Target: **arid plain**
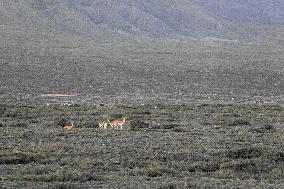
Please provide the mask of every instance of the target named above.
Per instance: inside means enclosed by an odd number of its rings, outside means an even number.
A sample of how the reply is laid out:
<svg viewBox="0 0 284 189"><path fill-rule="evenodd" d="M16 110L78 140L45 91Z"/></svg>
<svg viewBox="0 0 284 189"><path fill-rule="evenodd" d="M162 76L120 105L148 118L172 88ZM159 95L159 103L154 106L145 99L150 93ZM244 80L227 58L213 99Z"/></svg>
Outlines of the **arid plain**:
<svg viewBox="0 0 284 189"><path fill-rule="evenodd" d="M283 149L284 135L284 87L283 46L270 45L200 41L183 42L142 39L85 40L80 38L56 37L46 34L46 38L33 36L31 42L28 35L16 38L8 33L2 39L0 51L0 186L4 188L28 188L32 187L51 188L278 188L284 187L284 153ZM102 129L98 128L98 122L106 118L125 116L127 123L122 130ZM74 128L67 130L63 129L60 123L61 118L74 120ZM66 94L61 96L49 94Z"/></svg>

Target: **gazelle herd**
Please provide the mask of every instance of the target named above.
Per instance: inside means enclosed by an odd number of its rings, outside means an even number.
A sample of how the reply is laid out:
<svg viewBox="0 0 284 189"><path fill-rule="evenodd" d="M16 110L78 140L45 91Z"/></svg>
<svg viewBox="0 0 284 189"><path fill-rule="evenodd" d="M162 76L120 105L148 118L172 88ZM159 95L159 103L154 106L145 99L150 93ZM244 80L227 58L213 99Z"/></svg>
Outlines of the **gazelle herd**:
<svg viewBox="0 0 284 189"><path fill-rule="evenodd" d="M118 129L122 130L124 125L125 125L126 121L126 119L124 118L122 119L117 119L110 121L109 119L106 121L100 121L99 123L99 127L103 129L109 129L107 128L114 129ZM70 121L62 127L65 129L71 130L74 126L74 121Z"/></svg>
<svg viewBox="0 0 284 189"><path fill-rule="evenodd" d="M105 129L111 128L112 129L122 129L124 124L125 124L126 121L124 117L123 119L117 119L110 121L111 120L103 121L99 122L99 127Z"/></svg>

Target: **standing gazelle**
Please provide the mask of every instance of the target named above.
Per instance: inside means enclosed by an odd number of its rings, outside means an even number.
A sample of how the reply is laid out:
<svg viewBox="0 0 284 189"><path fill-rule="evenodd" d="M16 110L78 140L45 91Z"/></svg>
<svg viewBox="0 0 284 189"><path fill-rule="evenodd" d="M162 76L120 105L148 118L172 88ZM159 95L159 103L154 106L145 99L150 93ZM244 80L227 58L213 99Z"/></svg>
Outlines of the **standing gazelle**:
<svg viewBox="0 0 284 189"><path fill-rule="evenodd" d="M112 128L116 129L120 129L118 128L122 129L122 127L125 123L126 122L125 118L121 119L118 119L111 121L108 120L108 122Z"/></svg>
<svg viewBox="0 0 284 189"><path fill-rule="evenodd" d="M64 124L64 129L68 129L68 130L73 128L74 126L74 121L68 121L68 123Z"/></svg>

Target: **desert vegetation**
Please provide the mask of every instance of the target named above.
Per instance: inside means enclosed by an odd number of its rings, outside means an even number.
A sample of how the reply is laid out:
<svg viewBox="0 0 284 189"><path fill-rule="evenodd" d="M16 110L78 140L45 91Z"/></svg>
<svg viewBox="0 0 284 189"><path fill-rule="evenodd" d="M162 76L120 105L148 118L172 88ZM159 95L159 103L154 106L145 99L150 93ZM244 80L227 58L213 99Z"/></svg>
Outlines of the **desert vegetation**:
<svg viewBox="0 0 284 189"><path fill-rule="evenodd" d="M115 106L84 104L73 104L69 105L36 103L32 104L10 105L2 104L0 111L0 139L1 143L0 154L0 184L3 188L22 187L71 188L93 187L102 188L212 188L226 187L231 188L237 187L241 188L266 187L279 188L283 187L284 175L283 127L284 121L284 108L277 105L268 105L244 104L240 105L228 104L166 105L140 105L133 106L119 105ZM126 116L127 122L123 130L107 129L101 129L98 124L101 119ZM76 126L69 130L63 128L62 118L73 120Z"/></svg>
<svg viewBox="0 0 284 189"><path fill-rule="evenodd" d="M89 0L11 0L0 3L0 179L0 188L158 188L162 189L191 188L284 188L284 113L283 18L284 2L272 3L268 0L235 1L199 0L185 1L175 0L169 1Z"/></svg>
<svg viewBox="0 0 284 189"><path fill-rule="evenodd" d="M15 43L9 47L3 46L0 50L2 64L0 66L0 186L4 188L189 188L247 188L264 187L279 188L283 187L284 154L283 149L283 99L284 83L281 48L266 46L239 46L201 43L197 44L154 41L105 43L99 43L80 41L76 44L71 41L54 38L57 43L44 44L42 49L36 49L25 41ZM110 121L126 118L124 129L100 128L108 126ZM100 125L104 120L107 125Z"/></svg>

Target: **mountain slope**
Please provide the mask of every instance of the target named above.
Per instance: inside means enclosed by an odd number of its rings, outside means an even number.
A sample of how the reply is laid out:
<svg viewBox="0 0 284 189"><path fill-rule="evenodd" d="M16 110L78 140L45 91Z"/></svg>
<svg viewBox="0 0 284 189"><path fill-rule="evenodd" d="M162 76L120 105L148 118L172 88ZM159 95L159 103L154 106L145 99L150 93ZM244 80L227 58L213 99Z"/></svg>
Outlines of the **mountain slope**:
<svg viewBox="0 0 284 189"><path fill-rule="evenodd" d="M226 1L222 0L152 0L59 0L23 0L21 1L13 0L8 1L0 0L0 20L2 27L10 27L18 30L31 31L29 30L66 33L74 33L82 35L95 36L99 36L107 34L112 35L135 36L147 36L157 38L184 38L189 39L194 38L199 39L208 37L213 38L238 39L255 39L267 35L267 27L271 33L271 28L276 27L281 31L284 23L284 2L277 0L259 0L247 1L243 0L237 1L230 0Z"/></svg>
<svg viewBox="0 0 284 189"><path fill-rule="evenodd" d="M194 3L204 8L214 14L226 19L239 22L245 22L249 21L258 23L269 24L284 23L284 1L280 0L237 0L239 1L233 0L192 0Z"/></svg>
<svg viewBox="0 0 284 189"><path fill-rule="evenodd" d="M114 0L102 1L70 0L70 7L76 9L79 14L91 19L93 24L120 33L128 34L132 35L139 34L155 37L185 37L202 38L207 36L225 38L243 38L242 32L246 33L250 30L249 34L260 30L257 28L252 28L245 23L238 23L239 31L235 29L236 24L209 12L204 8L196 3L190 2L192 1L179 0L166 1L162 0L149 1L145 0Z"/></svg>

